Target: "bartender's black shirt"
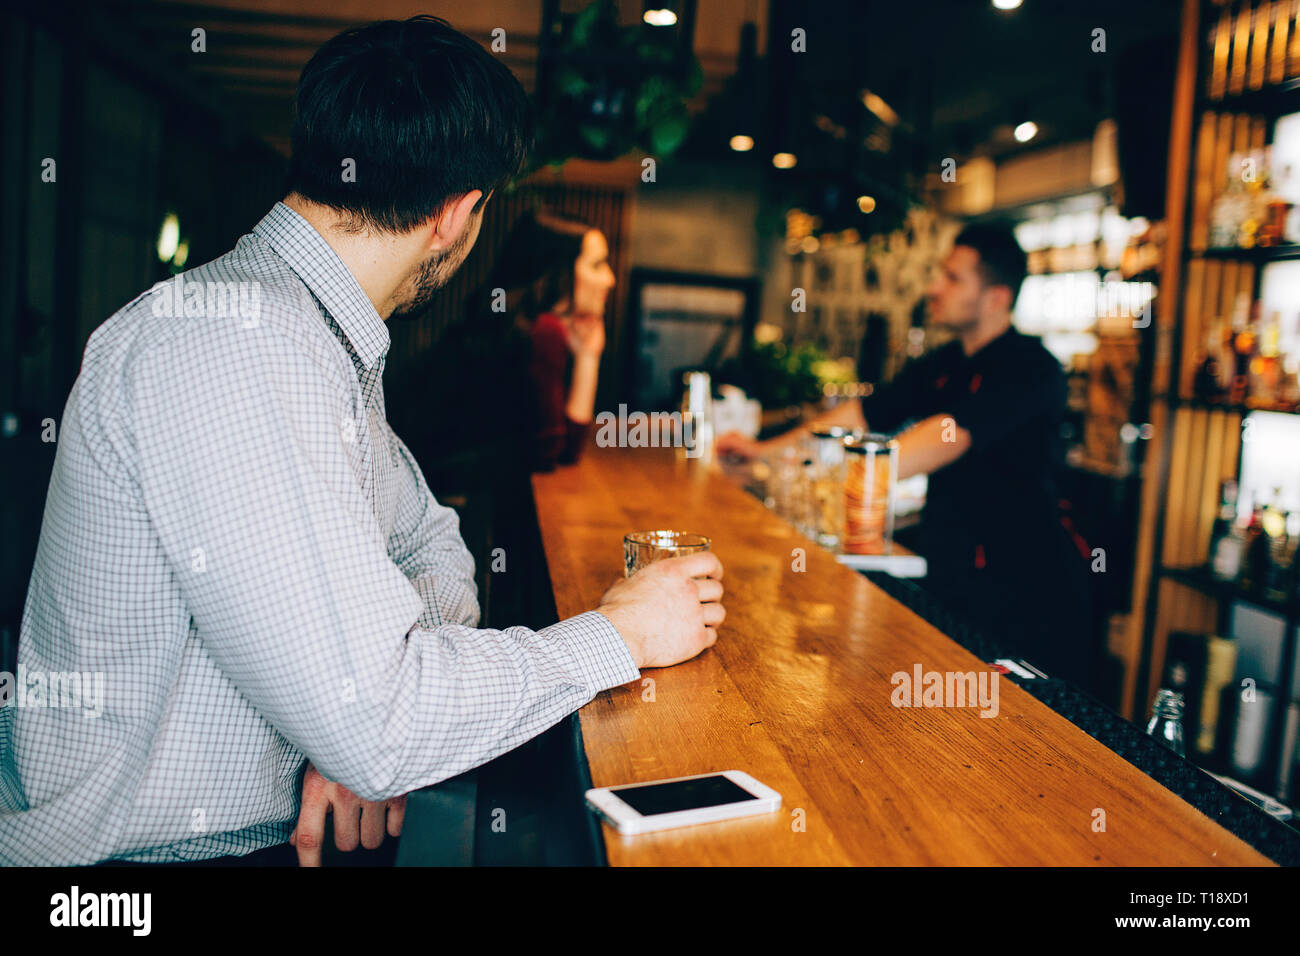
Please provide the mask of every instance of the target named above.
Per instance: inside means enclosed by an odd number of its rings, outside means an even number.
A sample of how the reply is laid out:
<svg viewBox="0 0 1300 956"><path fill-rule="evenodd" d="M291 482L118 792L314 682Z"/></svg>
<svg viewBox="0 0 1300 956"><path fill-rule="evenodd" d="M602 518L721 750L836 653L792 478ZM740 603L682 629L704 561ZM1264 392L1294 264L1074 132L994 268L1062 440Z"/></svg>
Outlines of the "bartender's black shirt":
<svg viewBox="0 0 1300 956"><path fill-rule="evenodd" d="M1066 405L1066 380L1058 361L1037 339L1012 328L969 357L956 340L908 363L891 382L861 400L868 427L874 432L894 432L909 422L944 413L969 432L972 446L958 460L930 475L919 540L929 565L929 585L984 605L1012 600L1041 605L1055 593L1077 586L1081 555L1060 521L1056 477L1064 463L1061 427Z"/></svg>

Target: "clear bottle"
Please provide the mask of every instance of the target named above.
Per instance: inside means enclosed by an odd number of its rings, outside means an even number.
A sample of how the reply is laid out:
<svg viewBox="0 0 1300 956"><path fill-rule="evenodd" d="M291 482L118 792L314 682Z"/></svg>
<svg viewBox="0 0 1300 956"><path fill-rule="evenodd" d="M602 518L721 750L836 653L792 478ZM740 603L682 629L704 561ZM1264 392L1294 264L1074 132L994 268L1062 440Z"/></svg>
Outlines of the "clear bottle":
<svg viewBox="0 0 1300 956"><path fill-rule="evenodd" d="M1182 720L1184 708L1184 699L1182 694L1162 687L1158 692L1153 705L1152 715L1146 730L1147 734L1155 738L1181 756L1185 756L1184 735Z"/></svg>
<svg viewBox="0 0 1300 956"><path fill-rule="evenodd" d="M1245 542L1235 527L1238 489L1235 479L1225 479L1221 486L1221 503L1219 512L1213 524L1208 552L1213 575L1220 580L1234 583L1240 572Z"/></svg>

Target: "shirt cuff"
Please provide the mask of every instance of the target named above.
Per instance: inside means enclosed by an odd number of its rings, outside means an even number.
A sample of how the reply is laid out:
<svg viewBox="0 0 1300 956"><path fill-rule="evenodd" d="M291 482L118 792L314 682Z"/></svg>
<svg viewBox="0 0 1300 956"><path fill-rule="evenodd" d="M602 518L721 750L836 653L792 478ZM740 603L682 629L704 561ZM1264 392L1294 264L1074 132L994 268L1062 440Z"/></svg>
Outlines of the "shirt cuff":
<svg viewBox="0 0 1300 956"><path fill-rule="evenodd" d="M622 637L612 623L603 615L595 611L589 611L544 629L544 633L563 637L565 645L572 650L579 672L594 693L622 685L638 679L640 673Z"/></svg>

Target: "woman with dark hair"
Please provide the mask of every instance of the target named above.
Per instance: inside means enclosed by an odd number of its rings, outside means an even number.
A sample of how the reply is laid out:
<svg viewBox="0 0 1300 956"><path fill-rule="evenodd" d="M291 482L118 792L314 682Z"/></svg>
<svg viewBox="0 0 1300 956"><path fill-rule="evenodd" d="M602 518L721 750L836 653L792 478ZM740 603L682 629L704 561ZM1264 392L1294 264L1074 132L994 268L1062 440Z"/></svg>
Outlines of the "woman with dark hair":
<svg viewBox="0 0 1300 956"><path fill-rule="evenodd" d="M486 331L508 323L507 336L514 334L513 363L516 368L526 367L530 391L517 421L527 424L531 468L546 471L577 460L593 421L599 365L605 342L604 314L608 293L616 281L608 260L608 242L600 230L543 211L524 215L512 229L486 282L468 299L466 313L471 325Z"/></svg>

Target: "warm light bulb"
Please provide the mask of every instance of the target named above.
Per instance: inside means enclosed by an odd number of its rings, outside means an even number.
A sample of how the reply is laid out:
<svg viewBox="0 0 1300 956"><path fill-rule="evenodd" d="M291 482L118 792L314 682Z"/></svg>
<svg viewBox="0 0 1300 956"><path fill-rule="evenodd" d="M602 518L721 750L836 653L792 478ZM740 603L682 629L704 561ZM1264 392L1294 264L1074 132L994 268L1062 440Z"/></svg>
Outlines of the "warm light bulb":
<svg viewBox="0 0 1300 956"><path fill-rule="evenodd" d="M161 262L170 262L177 251L180 236L178 215L170 211L165 216L158 235L156 247L157 254Z"/></svg>
<svg viewBox="0 0 1300 956"><path fill-rule="evenodd" d="M677 22L677 17L674 11L670 9L661 8L657 9L646 10L643 16L644 22L652 26L674 26Z"/></svg>
<svg viewBox="0 0 1300 956"><path fill-rule="evenodd" d="M1003 10L1011 10L1020 7L1022 0L992 0L992 4L996 9Z"/></svg>
<svg viewBox="0 0 1300 956"><path fill-rule="evenodd" d="M794 167L797 161L794 154L786 152L776 153L772 158L772 162L773 166L779 169L789 169Z"/></svg>
<svg viewBox="0 0 1300 956"><path fill-rule="evenodd" d="M857 204L860 211L865 214L870 213L876 208L876 202L874 198L870 196L864 195L858 197Z"/></svg>
<svg viewBox="0 0 1300 956"><path fill-rule="evenodd" d="M1014 132L1015 139L1020 142L1027 142L1033 138L1038 133L1038 127L1033 121L1026 121L1016 126Z"/></svg>
<svg viewBox="0 0 1300 956"><path fill-rule="evenodd" d="M743 152L752 150L754 146L754 141L752 137L742 134L738 134L731 137L730 142L730 148L735 151Z"/></svg>

